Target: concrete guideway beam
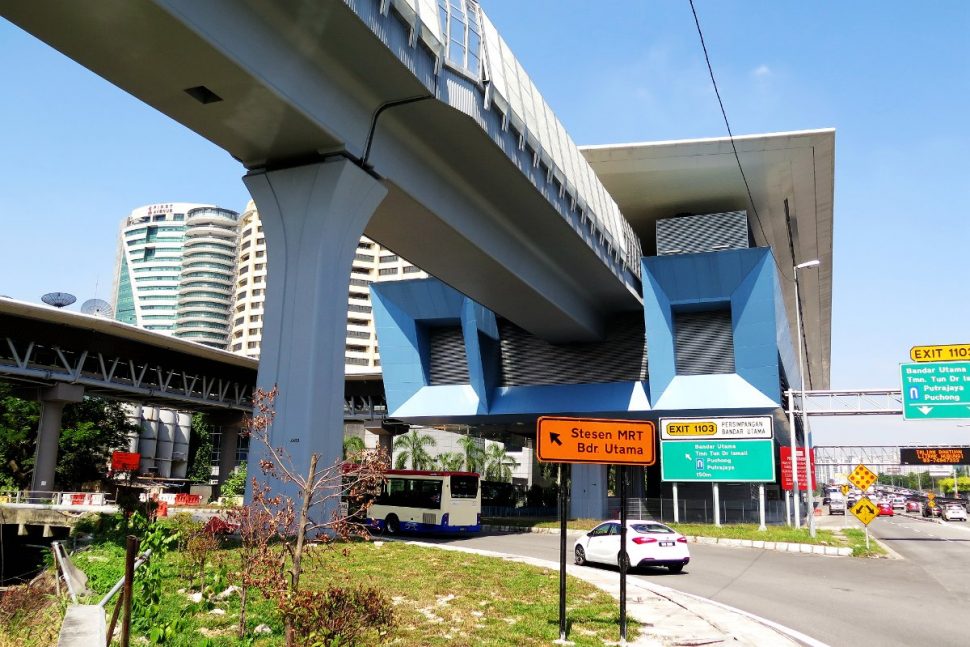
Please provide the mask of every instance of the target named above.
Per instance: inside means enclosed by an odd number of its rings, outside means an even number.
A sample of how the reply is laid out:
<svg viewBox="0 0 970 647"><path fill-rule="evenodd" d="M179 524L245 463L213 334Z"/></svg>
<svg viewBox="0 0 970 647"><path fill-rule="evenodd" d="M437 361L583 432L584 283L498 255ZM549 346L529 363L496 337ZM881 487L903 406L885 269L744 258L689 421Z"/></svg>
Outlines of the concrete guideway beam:
<svg viewBox="0 0 970 647"><path fill-rule="evenodd" d="M68 403L80 402L84 395L84 387L76 384L58 384L40 392L41 411L39 423L31 490L36 492L53 491L55 479L59 439L64 406Z"/></svg>
<svg viewBox="0 0 970 647"><path fill-rule="evenodd" d="M266 391L279 386L270 438L274 447L282 447L290 454L296 471L306 474L312 453L319 454L321 468L327 467L342 456L344 371L347 296L353 259L360 238L371 215L387 193L383 185L351 162L342 159L279 170L252 172L243 178L259 210L270 254L262 343L262 355L256 384ZM250 450L250 465L258 465L263 449L255 445ZM251 482L247 484L247 497L251 495Z"/></svg>

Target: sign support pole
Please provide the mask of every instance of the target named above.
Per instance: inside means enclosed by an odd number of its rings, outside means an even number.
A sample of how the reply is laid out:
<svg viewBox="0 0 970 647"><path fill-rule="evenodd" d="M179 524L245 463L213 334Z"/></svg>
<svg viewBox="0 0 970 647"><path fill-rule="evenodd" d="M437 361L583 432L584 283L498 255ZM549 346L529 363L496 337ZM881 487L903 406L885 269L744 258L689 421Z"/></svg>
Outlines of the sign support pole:
<svg viewBox="0 0 970 647"><path fill-rule="evenodd" d="M713 482L712 485L714 513L714 521L716 528L721 526L720 510L719 489L719 482Z"/></svg>
<svg viewBox="0 0 970 647"><path fill-rule="evenodd" d="M759 531L766 531L765 495L765 487L762 482L759 486L759 512L760 520Z"/></svg>
<svg viewBox="0 0 970 647"><path fill-rule="evenodd" d="M679 523L679 506L678 485L677 481L672 483L673 507L674 505L673 517L674 523Z"/></svg>
<svg viewBox="0 0 970 647"><path fill-rule="evenodd" d="M791 456L792 488L793 512L794 528L800 528L799 484L797 464L797 438L794 413L794 400L793 391L789 388L788 393L789 417L789 428L790 434Z"/></svg>
<svg viewBox="0 0 970 647"><path fill-rule="evenodd" d="M620 643L625 645L627 632L626 603L626 589L627 567L629 559L627 548L627 489L626 485L627 475L626 466L617 466L619 479L620 501L620 553L618 557L620 576Z"/></svg>
<svg viewBox="0 0 970 647"><path fill-rule="evenodd" d="M786 525L790 527L792 525L791 516L791 495L790 491L785 490L785 499L786 521Z"/></svg>
<svg viewBox="0 0 970 647"><path fill-rule="evenodd" d="M560 637L558 641L562 644L566 644L566 549L567 544L566 517L566 484L564 476L564 464L559 463L559 504L560 526L560 563L559 586L559 623Z"/></svg>

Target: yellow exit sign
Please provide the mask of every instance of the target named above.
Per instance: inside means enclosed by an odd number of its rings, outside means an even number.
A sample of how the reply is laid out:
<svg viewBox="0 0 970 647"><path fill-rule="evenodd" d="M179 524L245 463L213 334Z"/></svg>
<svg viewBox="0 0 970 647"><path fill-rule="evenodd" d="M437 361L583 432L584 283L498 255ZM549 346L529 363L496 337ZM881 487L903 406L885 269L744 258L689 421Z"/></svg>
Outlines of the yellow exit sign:
<svg viewBox="0 0 970 647"><path fill-rule="evenodd" d="M912 347L910 351L910 357L912 361L921 362L962 361L970 360L970 344L953 344L949 345L919 346Z"/></svg>

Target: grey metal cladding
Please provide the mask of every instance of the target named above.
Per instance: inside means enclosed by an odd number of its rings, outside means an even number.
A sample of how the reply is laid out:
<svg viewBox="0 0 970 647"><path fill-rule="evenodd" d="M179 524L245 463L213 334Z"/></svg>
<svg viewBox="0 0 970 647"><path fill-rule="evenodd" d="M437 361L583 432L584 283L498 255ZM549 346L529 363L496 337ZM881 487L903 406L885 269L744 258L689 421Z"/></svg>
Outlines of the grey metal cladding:
<svg viewBox="0 0 970 647"><path fill-rule="evenodd" d="M647 352L642 313L627 313L614 317L607 326L606 338L601 342L554 345L532 335L507 320L499 320L500 345L503 386L604 383L642 381L647 379Z"/></svg>
<svg viewBox="0 0 970 647"><path fill-rule="evenodd" d="M433 327L428 329L429 353L429 385L434 386L464 384L470 383L464 340L461 327L456 325L446 327Z"/></svg>
<svg viewBox="0 0 970 647"><path fill-rule="evenodd" d="M749 235L746 211L727 212L684 216L657 220L656 225L657 256L667 255L708 252L749 247Z"/></svg>
<svg viewBox="0 0 970 647"><path fill-rule="evenodd" d="M674 313L675 350L676 375L700 375L734 373L735 367L731 313L726 310Z"/></svg>

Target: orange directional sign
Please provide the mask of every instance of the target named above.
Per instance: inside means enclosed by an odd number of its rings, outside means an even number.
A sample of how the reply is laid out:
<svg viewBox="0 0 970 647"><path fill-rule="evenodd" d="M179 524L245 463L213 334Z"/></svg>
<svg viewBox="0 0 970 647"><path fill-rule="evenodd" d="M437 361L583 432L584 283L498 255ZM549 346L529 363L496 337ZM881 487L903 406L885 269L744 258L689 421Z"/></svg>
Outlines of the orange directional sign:
<svg viewBox="0 0 970 647"><path fill-rule="evenodd" d="M538 419L537 444L537 457L540 462L573 463L622 464L650 466L656 462L655 443L655 424L648 421L640 421L554 417L542 417Z"/></svg>

